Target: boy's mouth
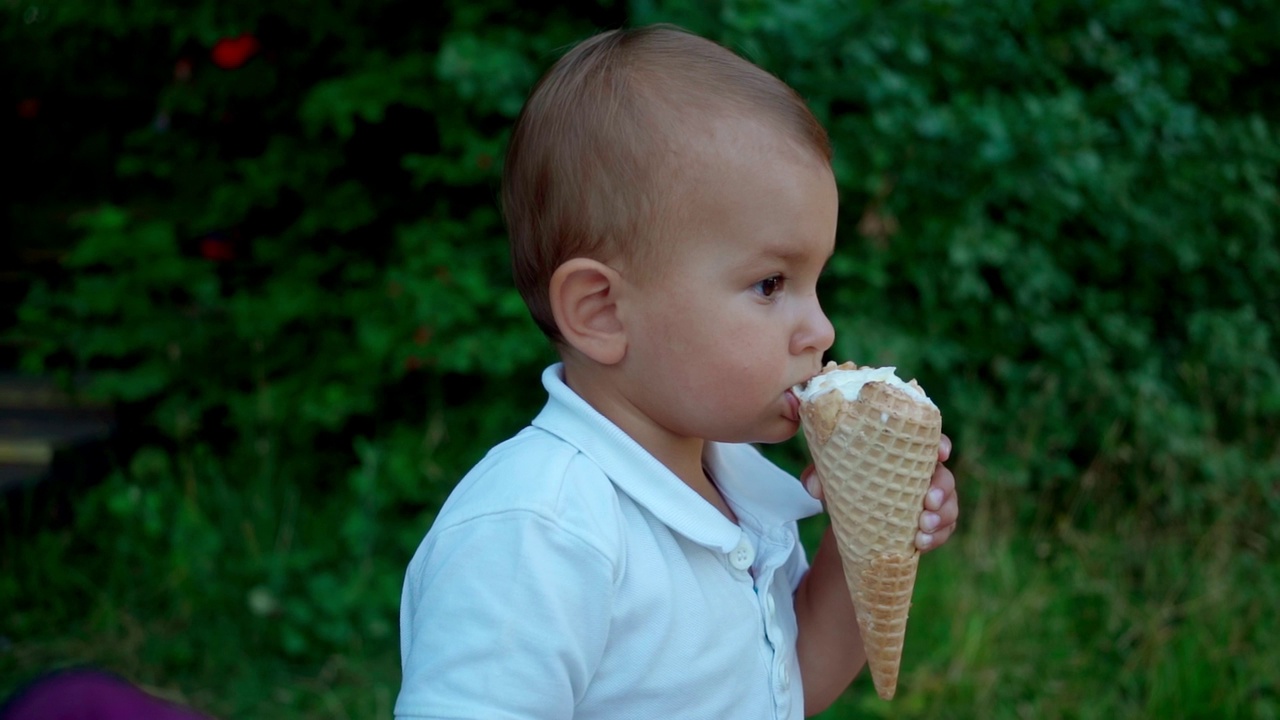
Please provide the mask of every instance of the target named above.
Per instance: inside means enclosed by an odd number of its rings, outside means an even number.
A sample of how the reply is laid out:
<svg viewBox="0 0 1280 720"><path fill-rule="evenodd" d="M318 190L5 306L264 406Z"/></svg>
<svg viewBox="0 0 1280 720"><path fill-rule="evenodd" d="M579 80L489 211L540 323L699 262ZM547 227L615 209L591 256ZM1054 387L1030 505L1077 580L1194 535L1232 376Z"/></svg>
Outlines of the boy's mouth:
<svg viewBox="0 0 1280 720"><path fill-rule="evenodd" d="M788 406L787 419L793 422L799 422L799 414L800 402L792 389L788 389L784 394Z"/></svg>

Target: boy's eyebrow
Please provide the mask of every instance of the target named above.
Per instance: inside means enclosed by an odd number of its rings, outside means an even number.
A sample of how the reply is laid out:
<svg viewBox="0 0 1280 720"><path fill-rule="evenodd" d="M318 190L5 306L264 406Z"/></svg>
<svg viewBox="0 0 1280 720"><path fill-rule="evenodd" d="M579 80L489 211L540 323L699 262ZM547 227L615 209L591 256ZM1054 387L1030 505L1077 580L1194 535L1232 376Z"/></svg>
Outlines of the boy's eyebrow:
<svg viewBox="0 0 1280 720"><path fill-rule="evenodd" d="M785 245L763 247L758 254L759 257L779 259L785 261L792 261L803 258L806 254L804 251L795 249L794 247ZM835 252L834 247L831 252L822 260L824 269L834 255Z"/></svg>

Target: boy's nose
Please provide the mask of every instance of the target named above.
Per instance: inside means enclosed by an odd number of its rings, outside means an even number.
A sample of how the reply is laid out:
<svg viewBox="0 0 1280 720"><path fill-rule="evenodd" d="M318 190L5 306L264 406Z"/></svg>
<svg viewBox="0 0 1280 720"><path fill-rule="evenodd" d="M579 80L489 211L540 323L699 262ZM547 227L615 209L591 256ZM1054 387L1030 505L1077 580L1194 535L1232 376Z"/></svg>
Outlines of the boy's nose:
<svg viewBox="0 0 1280 720"><path fill-rule="evenodd" d="M791 353L798 355L814 351L820 354L829 349L834 341L835 332L832 324L820 306L819 302L815 299L803 318L801 325L793 335Z"/></svg>

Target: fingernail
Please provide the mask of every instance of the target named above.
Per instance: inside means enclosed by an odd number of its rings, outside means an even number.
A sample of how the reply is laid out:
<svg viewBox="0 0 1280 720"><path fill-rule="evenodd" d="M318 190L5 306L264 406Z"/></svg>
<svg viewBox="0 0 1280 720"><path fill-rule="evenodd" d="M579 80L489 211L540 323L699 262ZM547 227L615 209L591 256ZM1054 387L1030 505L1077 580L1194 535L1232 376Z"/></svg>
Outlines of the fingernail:
<svg viewBox="0 0 1280 720"><path fill-rule="evenodd" d="M931 512L926 512L922 518L921 523L922 530L929 532L936 530L940 522L940 516Z"/></svg>
<svg viewBox="0 0 1280 720"><path fill-rule="evenodd" d="M930 534L918 532L916 536L916 545L919 549L924 550L930 548L933 542L933 536Z"/></svg>
<svg viewBox="0 0 1280 720"><path fill-rule="evenodd" d="M931 509L936 510L940 508L943 498L943 492L939 489L930 489L928 493L928 499L927 506Z"/></svg>
<svg viewBox="0 0 1280 720"><path fill-rule="evenodd" d="M806 489L809 494L814 497L817 497L820 489L816 473L809 473L803 480Z"/></svg>

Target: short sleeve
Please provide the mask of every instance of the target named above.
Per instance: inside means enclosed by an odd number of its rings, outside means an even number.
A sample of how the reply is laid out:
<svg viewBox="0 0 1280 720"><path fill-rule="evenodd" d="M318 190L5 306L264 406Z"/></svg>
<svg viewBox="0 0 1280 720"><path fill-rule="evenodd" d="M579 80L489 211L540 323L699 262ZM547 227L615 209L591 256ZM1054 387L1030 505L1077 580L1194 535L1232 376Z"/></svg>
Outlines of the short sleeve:
<svg viewBox="0 0 1280 720"><path fill-rule="evenodd" d="M510 510L474 518L430 534L409 566L402 599L401 641L404 676L395 717L502 720L571 717L601 659L607 640L615 574L609 558L588 540L561 527L551 518L531 510Z"/></svg>

